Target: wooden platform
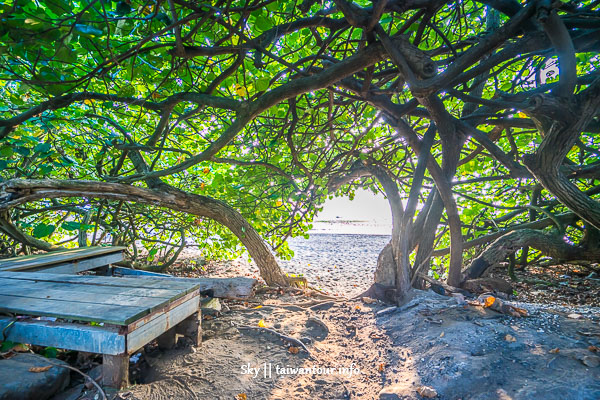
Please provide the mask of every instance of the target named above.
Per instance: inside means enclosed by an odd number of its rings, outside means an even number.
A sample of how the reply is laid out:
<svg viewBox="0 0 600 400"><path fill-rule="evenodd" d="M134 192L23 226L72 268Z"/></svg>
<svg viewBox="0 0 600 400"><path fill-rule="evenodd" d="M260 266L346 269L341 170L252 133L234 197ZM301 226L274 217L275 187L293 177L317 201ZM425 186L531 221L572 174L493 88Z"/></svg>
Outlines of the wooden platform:
<svg viewBox="0 0 600 400"><path fill-rule="evenodd" d="M6 339L10 341L104 354L104 368L103 379L105 385L120 388L127 385L127 375L129 356L155 338L159 338L159 346L167 348L175 344L178 323L180 333L190 336L196 344L200 343L199 285L193 282L164 280L150 281L146 279L53 274L38 272L0 272L0 311L30 318L22 319L0 318L0 331L5 330ZM60 320L37 319L32 317L52 317ZM85 324L86 320L95 324Z"/></svg>
<svg viewBox="0 0 600 400"><path fill-rule="evenodd" d="M0 260L0 271L42 271L50 273L72 274L105 266L122 261L125 247L117 246L110 246L106 247L97 246L90 247L64 250L40 254L12 258L8 259Z"/></svg>

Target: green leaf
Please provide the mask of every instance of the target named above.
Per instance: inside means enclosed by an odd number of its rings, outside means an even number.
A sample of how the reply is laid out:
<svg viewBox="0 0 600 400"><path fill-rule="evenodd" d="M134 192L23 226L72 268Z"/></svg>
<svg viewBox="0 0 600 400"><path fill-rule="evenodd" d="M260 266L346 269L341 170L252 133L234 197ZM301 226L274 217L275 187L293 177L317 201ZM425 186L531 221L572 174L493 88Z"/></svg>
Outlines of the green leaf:
<svg viewBox="0 0 600 400"><path fill-rule="evenodd" d="M270 79L267 77L266 77L258 79L255 83L255 87L257 91L266 91L269 87Z"/></svg>
<svg viewBox="0 0 600 400"><path fill-rule="evenodd" d="M54 347L47 347L42 351L42 355L47 358L56 358L58 353L58 349Z"/></svg>
<svg viewBox="0 0 600 400"><path fill-rule="evenodd" d="M36 146L35 145L34 151L37 152L44 153L48 152L51 148L51 144L49 143L41 143Z"/></svg>
<svg viewBox="0 0 600 400"><path fill-rule="evenodd" d="M272 22L266 17L262 15L260 15L256 17L255 26L263 32L268 30L272 28L273 26Z"/></svg>
<svg viewBox="0 0 600 400"><path fill-rule="evenodd" d="M14 154L14 150L10 147L9 146L5 146L5 147L0 148L0 157L6 157L6 158L10 157Z"/></svg>
<svg viewBox="0 0 600 400"><path fill-rule="evenodd" d="M56 227L54 225L41 223L34 227L33 234L34 238L41 238L49 236L53 233Z"/></svg>
<svg viewBox="0 0 600 400"><path fill-rule="evenodd" d="M74 231L80 229L81 223L74 221L67 221L63 223L62 222L61 228L66 230L69 231Z"/></svg>

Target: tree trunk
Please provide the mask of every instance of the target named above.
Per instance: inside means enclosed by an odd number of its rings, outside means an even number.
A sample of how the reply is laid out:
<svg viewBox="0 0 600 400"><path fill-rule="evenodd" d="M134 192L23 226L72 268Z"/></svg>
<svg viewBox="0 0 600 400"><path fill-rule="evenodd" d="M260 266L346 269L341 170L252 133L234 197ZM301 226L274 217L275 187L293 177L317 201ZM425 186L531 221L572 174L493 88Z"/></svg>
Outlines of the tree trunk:
<svg viewBox="0 0 600 400"><path fill-rule="evenodd" d="M146 189L129 185L91 181L53 180L25 180L13 179L0 184L0 211L25 203L45 198L88 197L129 201L153 205L212 219L227 227L238 237L258 266L261 276L269 285L289 286L275 258L259 234L245 219L242 215L224 202L209 197L189 193L173 188L162 190Z"/></svg>
<svg viewBox="0 0 600 400"><path fill-rule="evenodd" d="M587 243L582 246L576 246L565 242L562 236L557 234L548 234L538 230L530 229L522 229L507 233L496 240L487 247L480 256L476 258L465 272L462 278L462 283L468 280L478 278L490 267L501 262L519 249L526 246L539 250L544 254L553 258L564 261L573 260L584 260L597 261L600 256L600 249L597 242L591 243Z"/></svg>

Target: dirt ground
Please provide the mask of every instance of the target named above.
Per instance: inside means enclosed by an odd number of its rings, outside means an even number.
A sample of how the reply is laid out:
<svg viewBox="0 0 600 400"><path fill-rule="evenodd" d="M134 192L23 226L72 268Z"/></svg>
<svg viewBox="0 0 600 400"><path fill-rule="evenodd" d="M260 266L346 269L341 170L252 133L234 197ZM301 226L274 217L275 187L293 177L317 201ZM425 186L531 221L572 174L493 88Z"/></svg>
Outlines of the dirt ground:
<svg viewBox="0 0 600 400"><path fill-rule="evenodd" d="M136 368L146 368L141 382L120 393L120 399L377 399L389 398L422 399L417 392L422 385L433 388L441 399L600 399L600 336L599 315L596 309L583 309L581 314L557 310L546 310L535 305L518 304L529 311L529 317L516 318L476 306L460 304L453 298L441 296L431 291L417 291L414 298L401 308L378 303L368 304L361 300L326 301L304 296L261 295L249 303L232 302L220 312L203 320L203 345L197 349L187 346L163 353L148 346ZM261 329L244 329L244 325L258 328L260 321L267 327L305 342L310 355L301 349L295 354L289 343ZM395 395L380 394L382 389Z"/></svg>

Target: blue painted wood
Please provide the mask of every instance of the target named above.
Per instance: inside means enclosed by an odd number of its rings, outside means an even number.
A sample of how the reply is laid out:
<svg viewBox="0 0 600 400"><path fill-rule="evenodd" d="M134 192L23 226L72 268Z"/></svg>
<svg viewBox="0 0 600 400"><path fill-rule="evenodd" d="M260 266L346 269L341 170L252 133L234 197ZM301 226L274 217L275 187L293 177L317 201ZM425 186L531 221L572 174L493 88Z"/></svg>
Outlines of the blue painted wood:
<svg viewBox="0 0 600 400"><path fill-rule="evenodd" d="M126 340L125 335L119 333L117 327L105 327L34 320L24 320L15 322L5 331L6 339L12 342L33 344L43 346L50 346L88 352L115 355L126 353ZM0 331L4 330L12 321L8 318L0 318Z"/></svg>
<svg viewBox="0 0 600 400"><path fill-rule="evenodd" d="M113 273L118 276L118 275L125 276L145 276L166 277L173 277L172 275L142 270L137 270L128 268L118 267L113 267Z"/></svg>

